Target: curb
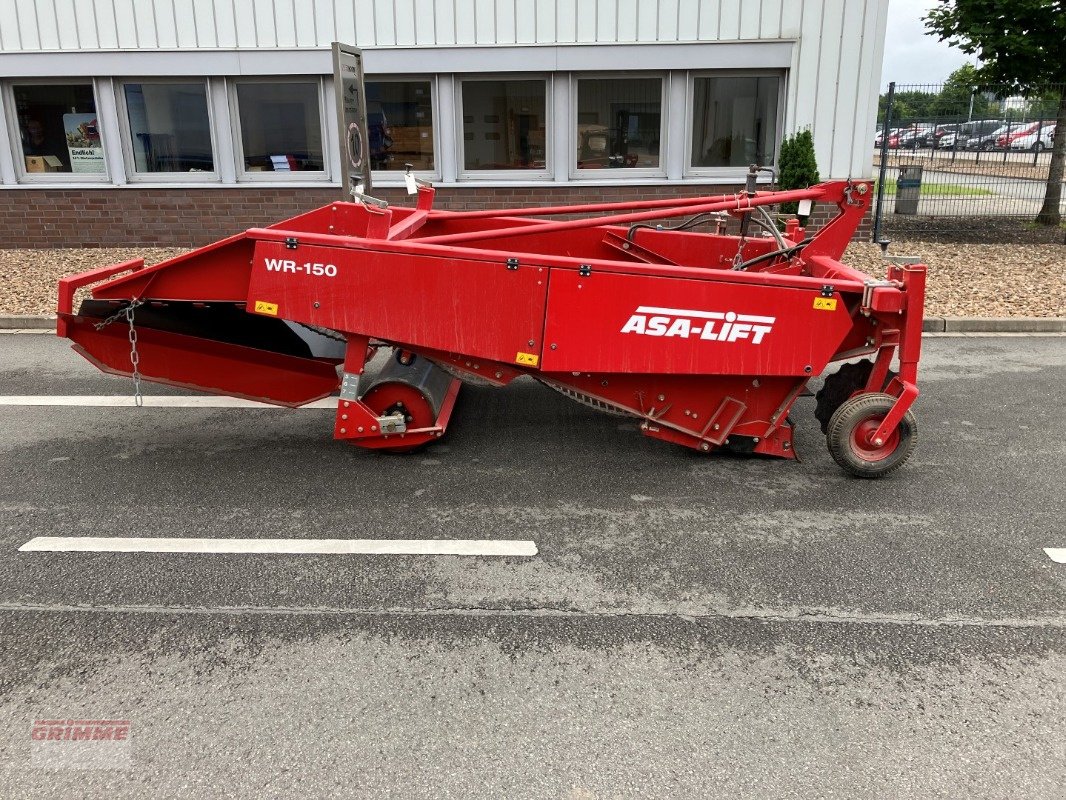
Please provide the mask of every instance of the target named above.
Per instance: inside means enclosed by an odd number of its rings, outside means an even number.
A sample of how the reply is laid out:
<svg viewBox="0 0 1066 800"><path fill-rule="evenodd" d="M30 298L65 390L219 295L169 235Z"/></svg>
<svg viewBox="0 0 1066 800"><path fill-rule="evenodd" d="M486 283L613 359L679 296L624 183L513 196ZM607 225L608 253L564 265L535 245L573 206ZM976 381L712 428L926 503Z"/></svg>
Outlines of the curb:
<svg viewBox="0 0 1066 800"><path fill-rule="evenodd" d="M34 315L0 315L0 330L45 330L50 329L54 330L56 326L56 316Z"/></svg>
<svg viewBox="0 0 1066 800"><path fill-rule="evenodd" d="M926 317L923 322L923 332L929 333L1066 333L1066 318L1062 317L1006 317L992 318L970 317ZM47 330L55 328L57 319L53 316L37 315L0 315L0 330Z"/></svg>
<svg viewBox="0 0 1066 800"><path fill-rule="evenodd" d="M974 317L926 317L923 322L923 332L946 333L1059 333L1066 332L1066 318L1058 317L992 317L988 318Z"/></svg>

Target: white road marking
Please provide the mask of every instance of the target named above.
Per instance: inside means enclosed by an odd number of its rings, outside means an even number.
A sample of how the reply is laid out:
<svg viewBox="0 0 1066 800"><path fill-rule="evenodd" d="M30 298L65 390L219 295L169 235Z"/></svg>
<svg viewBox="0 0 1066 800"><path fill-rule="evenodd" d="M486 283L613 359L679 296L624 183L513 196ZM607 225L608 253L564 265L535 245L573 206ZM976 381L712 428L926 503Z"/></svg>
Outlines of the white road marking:
<svg viewBox="0 0 1066 800"><path fill-rule="evenodd" d="M1043 548L1045 552L1052 561L1059 563L1066 564L1066 548Z"/></svg>
<svg viewBox="0 0 1066 800"><path fill-rule="evenodd" d="M152 553L243 554L316 554L427 555L501 556L535 556L538 552L535 542L527 540L444 540L361 539L261 539L133 537L61 537L42 536L31 539L19 548L19 552L107 552Z"/></svg>
<svg viewBox="0 0 1066 800"><path fill-rule="evenodd" d="M35 406L110 407L135 407L134 397L126 395L107 395L103 396L85 395L64 396L60 395L0 395L0 406L18 407ZM288 408L262 402L225 396L161 396L143 395L143 403L144 407L167 408ZM333 397L320 400L298 407L302 409L336 409L339 398Z"/></svg>
<svg viewBox="0 0 1066 800"><path fill-rule="evenodd" d="M1066 616L1016 617L925 617L909 614L884 615L851 613L820 607L745 607L741 609L713 605L702 611L692 611L679 615L675 604L639 610L622 606L580 610L544 607L524 608L417 607L403 606L370 607L363 605L335 606L217 606L105 604L76 604L13 602L0 602L0 613L145 614L203 616L213 615L320 616L393 617L398 614L423 617L468 617L484 619L543 618L572 619L616 619L620 616L660 622L664 619L683 619L688 623L699 621L739 620L801 625L808 629L812 624L885 627L949 629L956 628L1039 629L1066 630Z"/></svg>

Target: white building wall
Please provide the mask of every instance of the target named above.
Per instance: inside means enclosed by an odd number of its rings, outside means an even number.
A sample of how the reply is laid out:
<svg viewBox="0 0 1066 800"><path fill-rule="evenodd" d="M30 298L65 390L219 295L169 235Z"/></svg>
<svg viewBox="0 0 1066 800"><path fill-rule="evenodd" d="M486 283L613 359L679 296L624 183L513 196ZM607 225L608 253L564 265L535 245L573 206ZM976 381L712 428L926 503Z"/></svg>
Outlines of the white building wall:
<svg viewBox="0 0 1066 800"><path fill-rule="evenodd" d="M528 44L605 44L645 42L738 42L746 39L797 38L816 29L822 19L839 23L843 0L599 0L315 0L0 0L0 17L3 21L0 49L6 52L43 50L256 48L326 47L334 41L353 42L363 47L425 47ZM845 5L887 7L886 0L850 0Z"/></svg>
<svg viewBox="0 0 1066 800"><path fill-rule="evenodd" d="M482 71L544 69L545 62L566 60L556 56L527 59L520 50L508 49L503 59L493 59L493 48L528 44L558 49L571 45L630 45L614 69L670 68L640 63L642 52L661 60L661 46L678 43L730 44L730 53L741 53L738 44L786 43L792 48L783 123L785 134L811 127L823 177L867 177L871 173L870 154L889 0L0 0L0 76L36 76L146 74L142 61L115 58L132 53L226 53L305 50L302 58L233 59L241 74L276 71L330 73L329 44L338 40L367 48L367 71L375 72L375 49L392 51L378 62L391 71L401 62L412 66L401 71L445 73L456 70L437 67L429 53L395 48L432 48L438 54L449 49L481 51L478 59L451 58L453 64L479 64ZM699 50L715 68L723 66L710 50ZM185 75L197 69L198 62L186 59ZM632 51L632 45L652 45L647 51ZM690 57L676 68L691 69ZM125 62L130 72L114 71Z"/></svg>
<svg viewBox="0 0 1066 800"><path fill-rule="evenodd" d="M704 42L796 38L805 32L797 10L807 19L823 17L823 8L837 14L844 1L802 0L334 0L7 0L0 0L0 18L3 22L2 49L7 52L70 49L156 49L325 47L337 39L367 47L455 46L472 45L700 41ZM882 1L848 0L847 6L888 6Z"/></svg>

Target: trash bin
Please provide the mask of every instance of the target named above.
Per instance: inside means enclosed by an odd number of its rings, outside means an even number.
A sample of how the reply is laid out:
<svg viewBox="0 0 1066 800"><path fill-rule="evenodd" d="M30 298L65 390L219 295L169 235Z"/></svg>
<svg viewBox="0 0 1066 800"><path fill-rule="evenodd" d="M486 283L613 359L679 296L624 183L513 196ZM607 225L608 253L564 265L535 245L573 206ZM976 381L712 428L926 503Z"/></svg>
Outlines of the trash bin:
<svg viewBox="0 0 1066 800"><path fill-rule="evenodd" d="M899 174L896 185L896 195L895 214L913 215L917 214L918 203L920 193L923 167L919 165L900 165Z"/></svg>

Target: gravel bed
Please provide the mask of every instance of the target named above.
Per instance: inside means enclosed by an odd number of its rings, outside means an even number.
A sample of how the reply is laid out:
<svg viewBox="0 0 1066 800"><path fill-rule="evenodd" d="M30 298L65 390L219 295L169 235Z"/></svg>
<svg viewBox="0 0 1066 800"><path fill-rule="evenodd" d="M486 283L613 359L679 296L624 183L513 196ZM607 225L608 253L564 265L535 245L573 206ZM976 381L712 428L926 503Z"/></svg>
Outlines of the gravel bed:
<svg viewBox="0 0 1066 800"><path fill-rule="evenodd" d="M57 302L57 284L60 278L98 267L106 266L137 258L143 258L146 264L153 264L186 252L188 248L129 247L124 248L28 249L0 249L0 315L25 314L54 314Z"/></svg>
<svg viewBox="0 0 1066 800"><path fill-rule="evenodd" d="M1059 244L968 244L901 240L890 243L889 255L918 255L928 266L926 316L977 317L1066 317L1066 246ZM883 277L884 269L880 247L867 243L852 243L843 258L847 264L877 277Z"/></svg>
<svg viewBox="0 0 1066 800"><path fill-rule="evenodd" d="M1066 317L1066 246L1059 244L954 244L903 239L890 244L890 254L920 256L930 267L926 312L927 316L1026 317ZM61 277L96 267L142 257L149 265L185 252L184 248L133 248L22 250L0 250L0 314L53 314L56 306L56 283ZM844 262L879 278L885 274L879 246L856 242L849 247Z"/></svg>

